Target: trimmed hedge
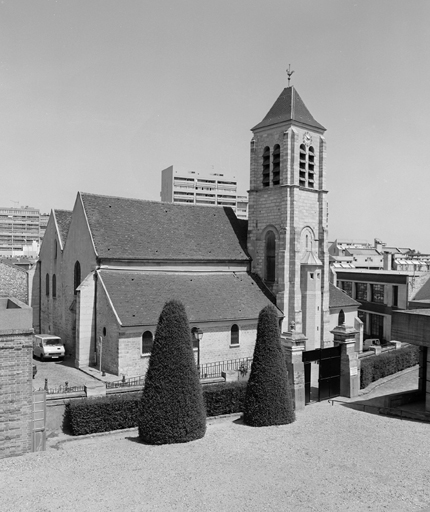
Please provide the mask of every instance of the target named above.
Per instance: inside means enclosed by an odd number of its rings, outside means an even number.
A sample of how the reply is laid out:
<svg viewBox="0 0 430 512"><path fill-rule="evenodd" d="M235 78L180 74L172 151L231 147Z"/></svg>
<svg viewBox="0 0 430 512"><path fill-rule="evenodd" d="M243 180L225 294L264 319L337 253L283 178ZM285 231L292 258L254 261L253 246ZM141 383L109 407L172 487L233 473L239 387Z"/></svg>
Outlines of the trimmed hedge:
<svg viewBox="0 0 430 512"><path fill-rule="evenodd" d="M66 421L70 426L72 434L77 436L136 427L138 426L138 408L140 401L140 393L131 393L120 395L114 395L98 398L83 398L66 404ZM234 413L243 411L246 389L246 381L226 384L215 384L202 387L206 408L206 413L208 417Z"/></svg>
<svg viewBox="0 0 430 512"><path fill-rule="evenodd" d="M360 389L367 387L370 383L387 376L396 373L419 363L419 355L420 351L418 346L411 345L397 350L366 358L361 359L360 386Z"/></svg>
<svg viewBox="0 0 430 512"><path fill-rule="evenodd" d="M202 438L205 434L206 428L206 415L201 384L197 367L195 362L189 324L185 308L181 301L172 300L165 303L159 318L156 330L144 387L138 412L138 418L139 436L142 442L156 445L188 442Z"/></svg>
<svg viewBox="0 0 430 512"><path fill-rule="evenodd" d="M250 375L247 387L244 410L244 423L250 426L257 427L288 424L295 421L295 413L284 354L281 348L278 316L274 306L268 305L260 311L257 328L257 336Z"/></svg>
<svg viewBox="0 0 430 512"><path fill-rule="evenodd" d="M208 417L242 412L244 406L247 382L232 382L234 383L208 385L203 388L204 398Z"/></svg>
<svg viewBox="0 0 430 512"><path fill-rule="evenodd" d="M67 403L65 413L66 422L70 425L71 431L73 435L82 435L136 427L137 425L137 414L140 397L137 393L131 394L112 395L98 398L86 398Z"/></svg>

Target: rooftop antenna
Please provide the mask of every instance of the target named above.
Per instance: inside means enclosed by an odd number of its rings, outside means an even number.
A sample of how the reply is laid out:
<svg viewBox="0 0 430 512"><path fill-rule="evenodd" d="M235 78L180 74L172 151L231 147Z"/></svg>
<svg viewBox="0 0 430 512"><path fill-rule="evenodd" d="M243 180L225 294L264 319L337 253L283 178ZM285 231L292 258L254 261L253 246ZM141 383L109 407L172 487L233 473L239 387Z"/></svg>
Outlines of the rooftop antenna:
<svg viewBox="0 0 430 512"><path fill-rule="evenodd" d="M290 87L290 83L291 77L294 72L294 69L292 72L290 68L291 66L289 63L289 67L286 71L288 76L288 87Z"/></svg>

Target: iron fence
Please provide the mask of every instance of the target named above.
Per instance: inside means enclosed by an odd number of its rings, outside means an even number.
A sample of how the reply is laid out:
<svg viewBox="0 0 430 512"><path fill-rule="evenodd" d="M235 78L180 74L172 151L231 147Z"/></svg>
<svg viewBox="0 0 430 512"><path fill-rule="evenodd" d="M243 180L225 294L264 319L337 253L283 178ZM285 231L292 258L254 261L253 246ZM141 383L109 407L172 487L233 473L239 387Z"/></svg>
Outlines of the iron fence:
<svg viewBox="0 0 430 512"><path fill-rule="evenodd" d="M145 381L145 376L140 376L131 378L126 379L124 376L121 380L110 382L106 382L106 389L112 389L128 387L141 386L143 386Z"/></svg>
<svg viewBox="0 0 430 512"><path fill-rule="evenodd" d="M243 376L247 375L251 368L252 358L241 358L237 359L221 361L200 365L199 370L200 379L205 379L222 377L222 373L231 370L239 371ZM105 382L106 390L139 386L143 388L145 380L145 375L125 379L125 376L120 380L109 382ZM69 386L68 381L63 385L56 387L48 387L48 379L45 379L45 385L43 388L39 388L39 391L46 391L47 395L72 393L81 392L85 392L85 386Z"/></svg>
<svg viewBox="0 0 430 512"><path fill-rule="evenodd" d="M223 372L230 370L235 370L240 371L241 375L246 375L250 371L252 362L252 358L243 358L239 359L222 361L200 365L199 371L200 379L214 378L221 377Z"/></svg>
<svg viewBox="0 0 430 512"><path fill-rule="evenodd" d="M64 386L63 385L56 387L52 387L52 388L47 385L47 379L45 379L45 385L43 388L39 388L39 389L35 391L45 391L49 395L57 394L78 393L85 392L85 387L84 385L80 386L69 386L67 381Z"/></svg>

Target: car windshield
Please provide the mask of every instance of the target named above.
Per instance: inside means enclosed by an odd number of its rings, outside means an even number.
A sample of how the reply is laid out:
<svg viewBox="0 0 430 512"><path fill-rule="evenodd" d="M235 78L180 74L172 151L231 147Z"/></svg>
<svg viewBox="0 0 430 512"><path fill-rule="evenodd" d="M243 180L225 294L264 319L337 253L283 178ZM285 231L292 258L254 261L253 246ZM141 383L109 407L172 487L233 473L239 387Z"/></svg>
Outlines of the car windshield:
<svg viewBox="0 0 430 512"><path fill-rule="evenodd" d="M56 339L49 339L44 341L44 345L60 345L61 343L61 341Z"/></svg>

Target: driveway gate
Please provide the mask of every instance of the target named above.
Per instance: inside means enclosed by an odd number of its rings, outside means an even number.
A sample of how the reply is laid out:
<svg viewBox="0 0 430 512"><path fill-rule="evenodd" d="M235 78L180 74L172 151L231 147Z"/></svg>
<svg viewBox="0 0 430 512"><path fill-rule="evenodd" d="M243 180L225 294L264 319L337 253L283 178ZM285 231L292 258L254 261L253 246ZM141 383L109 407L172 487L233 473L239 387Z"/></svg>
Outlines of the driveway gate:
<svg viewBox="0 0 430 512"><path fill-rule="evenodd" d="M303 359L305 370L305 405L311 402L311 362L319 362L318 393L318 401L326 400L340 395L340 346L330 348L319 349L303 352Z"/></svg>

